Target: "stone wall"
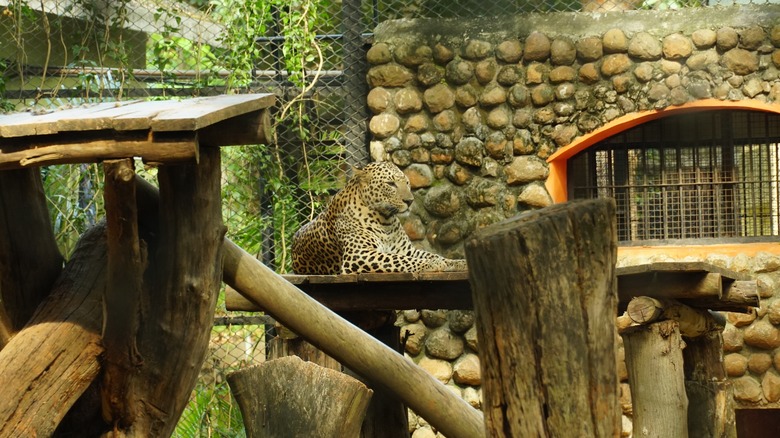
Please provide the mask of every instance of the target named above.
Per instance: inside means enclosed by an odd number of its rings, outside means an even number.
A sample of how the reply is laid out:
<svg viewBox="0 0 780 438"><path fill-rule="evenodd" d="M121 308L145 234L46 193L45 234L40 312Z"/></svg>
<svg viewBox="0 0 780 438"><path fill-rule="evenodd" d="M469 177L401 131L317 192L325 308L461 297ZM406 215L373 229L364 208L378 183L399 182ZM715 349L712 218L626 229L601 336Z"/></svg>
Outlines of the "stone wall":
<svg viewBox="0 0 780 438"><path fill-rule="evenodd" d="M526 210L548 206L552 201L543 184L548 174L546 159L559 148L617 118L640 111L666 108L702 99L753 100L772 104L780 99L780 6L763 5L664 12L646 11L594 14L566 13L467 20L400 20L381 24L376 30L374 44L368 53L370 90L367 100L370 111L371 152L373 160L391 160L404 170L414 187L416 201L404 223L407 233L422 247L453 257L463 257L462 241L476 229ZM406 354L477 407L481 404L478 348L471 312L405 311L398 318L406 337ZM780 307L771 298L776 279L767 277L761 311L749 317L731 315L726 332L726 362L741 404L779 407L780 334L774 324L780 323ZM409 422L417 437L433 436L431 429L412 414ZM747 262L740 270L767 273L768 266ZM718 262L732 268L738 262L720 258Z"/></svg>
<svg viewBox="0 0 780 438"><path fill-rule="evenodd" d="M462 256L462 240L479 227L552 202L542 186L547 174L546 158L557 149L619 117L644 110L664 108L706 98L771 102L780 101L780 23L776 22L780 6L765 5L722 9L694 9L672 12L637 11L599 14L566 13L465 21L400 20L380 24L369 57L367 105L374 114L370 120L372 159L389 159L406 171L419 199L405 223L408 234L422 245L450 256Z"/></svg>

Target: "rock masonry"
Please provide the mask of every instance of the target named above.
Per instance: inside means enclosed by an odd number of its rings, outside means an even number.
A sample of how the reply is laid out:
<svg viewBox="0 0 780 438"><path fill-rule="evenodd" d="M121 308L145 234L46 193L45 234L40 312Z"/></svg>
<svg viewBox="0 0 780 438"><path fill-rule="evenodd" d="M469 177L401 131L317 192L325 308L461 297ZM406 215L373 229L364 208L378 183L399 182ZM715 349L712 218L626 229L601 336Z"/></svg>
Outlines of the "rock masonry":
<svg viewBox="0 0 780 438"><path fill-rule="evenodd" d="M546 159L557 149L619 117L646 110L659 110L703 99L727 101L752 100L771 104L780 100L780 5L591 14L567 13L466 20L402 20L383 23L377 28L373 45L367 53L371 144L373 160L391 160L405 171L417 198L403 224L408 234L421 247L452 257L463 257L463 240L477 229L527 210L544 207L553 203L543 184L548 174ZM735 400L743 406L780 406L780 300L775 304L773 293L780 261L769 255L758 260L718 258L714 261L733 269L758 273L763 282L761 309L753 315L729 314L725 335L725 365L734 382ZM472 313L425 310L398 313L407 355L477 408L481 403L478 345ZM423 420L410 412L410 426L416 438L437 435ZM630 394L622 374L625 432L630 434Z"/></svg>

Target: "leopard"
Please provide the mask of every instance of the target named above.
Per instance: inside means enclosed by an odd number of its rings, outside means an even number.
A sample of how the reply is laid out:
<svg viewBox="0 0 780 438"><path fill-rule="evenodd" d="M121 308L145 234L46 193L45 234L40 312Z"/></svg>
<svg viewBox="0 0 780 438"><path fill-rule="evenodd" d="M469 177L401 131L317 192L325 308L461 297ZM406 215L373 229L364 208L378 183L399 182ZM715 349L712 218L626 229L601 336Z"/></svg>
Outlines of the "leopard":
<svg viewBox="0 0 780 438"><path fill-rule="evenodd" d="M408 212L414 198L408 178L394 163L386 161L375 161L360 169L355 169L352 176L341 190L334 195L325 209L312 220L301 227L294 235L291 246L292 269L295 274L315 275L359 274L366 273L467 271L466 259L450 259L416 247L403 228L399 215Z"/></svg>

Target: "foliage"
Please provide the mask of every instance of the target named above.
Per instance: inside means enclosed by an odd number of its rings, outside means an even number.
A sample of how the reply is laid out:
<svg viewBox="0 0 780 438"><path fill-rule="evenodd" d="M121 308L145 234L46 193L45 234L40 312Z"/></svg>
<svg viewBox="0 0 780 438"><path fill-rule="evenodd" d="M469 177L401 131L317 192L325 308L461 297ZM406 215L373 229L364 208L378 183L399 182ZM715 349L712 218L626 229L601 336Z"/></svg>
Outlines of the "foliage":
<svg viewBox="0 0 780 438"><path fill-rule="evenodd" d="M240 410L234 404L228 386L225 382L207 384L200 381L192 393L190 401L183 412L173 434L174 438L218 437L231 438L244 438L245 434Z"/></svg>

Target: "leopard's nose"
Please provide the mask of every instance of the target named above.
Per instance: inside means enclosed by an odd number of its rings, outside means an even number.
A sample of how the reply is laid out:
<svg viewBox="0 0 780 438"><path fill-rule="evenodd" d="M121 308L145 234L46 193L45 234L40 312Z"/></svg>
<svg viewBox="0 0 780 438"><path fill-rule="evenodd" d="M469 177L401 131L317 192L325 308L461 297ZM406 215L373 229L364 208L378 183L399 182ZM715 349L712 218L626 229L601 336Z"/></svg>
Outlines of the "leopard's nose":
<svg viewBox="0 0 780 438"><path fill-rule="evenodd" d="M404 201L407 205L407 206L411 206L411 205L413 202L414 198L412 197L408 198L405 198Z"/></svg>

